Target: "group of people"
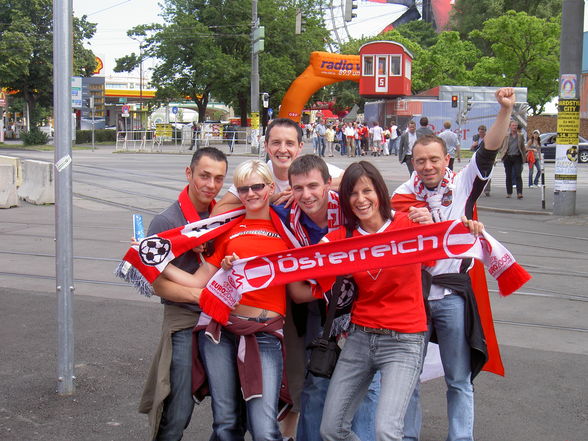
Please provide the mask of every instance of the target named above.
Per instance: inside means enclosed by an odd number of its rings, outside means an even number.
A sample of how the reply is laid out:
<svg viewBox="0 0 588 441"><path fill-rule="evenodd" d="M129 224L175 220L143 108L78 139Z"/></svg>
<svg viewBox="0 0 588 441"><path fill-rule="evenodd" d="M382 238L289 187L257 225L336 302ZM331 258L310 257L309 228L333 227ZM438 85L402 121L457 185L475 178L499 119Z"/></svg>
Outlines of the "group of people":
<svg viewBox="0 0 588 441"><path fill-rule="evenodd" d="M438 260L433 266L410 264L351 274L358 290L351 312L350 327L342 338L345 342L331 379L316 377L305 371L306 345L321 333L325 309L322 292L329 288L302 280L283 286L276 285L245 293L222 327L198 308L206 284L220 268L229 269L236 259L353 237L361 237L440 221L461 219L474 236L480 233L484 225L472 219L473 203L484 189L508 125L515 99L513 88L502 88L495 94L501 110L469 164L456 174L449 168L451 157L445 139L429 133L415 139L410 135L408 151L400 136L400 148L415 173L390 196L382 175L372 163L359 160L343 170L325 163L319 149L315 155L302 155L302 128L292 120L279 117L268 126L264 140L269 163L253 160L240 163L233 175L233 187L215 204L227 173L227 158L216 148L197 149L185 173L188 183L176 202L152 220L147 234L152 235L243 206L243 218L212 241L177 257L152 284L164 306L163 333L141 401L140 411L149 415L152 440L180 440L193 412L192 383L208 386L213 414L212 441L242 440L248 430L253 440L282 440L284 436L304 440L418 440L421 422L418 381L430 335L435 333L445 374L450 441L473 440L473 378L479 369L472 365L465 311L471 291L465 273L471 263L455 259ZM279 401L294 402L288 425L278 423ZM423 271L433 278L430 288L424 282ZM423 204L406 204L407 198L419 199Z"/></svg>
<svg viewBox="0 0 588 441"><path fill-rule="evenodd" d="M307 137L311 139L313 147L313 153L322 157L333 157L337 151L342 156L352 157L359 156L387 156L397 153L400 131L394 122L389 128L380 126L378 122L369 123L349 122L337 122L325 123L324 119L319 117L316 122L305 126Z"/></svg>

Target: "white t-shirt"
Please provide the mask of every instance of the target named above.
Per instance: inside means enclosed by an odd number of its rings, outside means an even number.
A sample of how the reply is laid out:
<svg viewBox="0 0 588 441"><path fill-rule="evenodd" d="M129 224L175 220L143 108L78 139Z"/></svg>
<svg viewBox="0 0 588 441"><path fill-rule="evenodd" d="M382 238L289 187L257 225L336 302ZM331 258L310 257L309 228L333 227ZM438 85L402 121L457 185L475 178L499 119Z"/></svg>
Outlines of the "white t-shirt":
<svg viewBox="0 0 588 441"><path fill-rule="evenodd" d="M372 128L373 140L373 141L377 141L381 142L381 141L383 137L383 129L379 126L375 126Z"/></svg>

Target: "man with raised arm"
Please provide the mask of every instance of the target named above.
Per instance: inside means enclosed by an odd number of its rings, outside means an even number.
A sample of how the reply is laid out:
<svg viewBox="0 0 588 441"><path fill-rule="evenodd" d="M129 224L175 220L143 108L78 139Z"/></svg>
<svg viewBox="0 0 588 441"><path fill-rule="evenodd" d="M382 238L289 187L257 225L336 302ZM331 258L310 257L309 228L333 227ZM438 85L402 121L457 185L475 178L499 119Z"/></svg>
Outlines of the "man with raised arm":
<svg viewBox="0 0 588 441"><path fill-rule="evenodd" d="M488 360L485 368L501 374L503 373L491 322L485 321L483 306L477 291L475 297L467 270L471 268L473 262L454 259L444 259L427 268L432 277L432 284L428 300L430 319L428 336L433 334L439 346L447 387L448 441L473 441L474 397L472 380ZM408 180L397 189L392 198L392 207L398 210L405 210L413 206L427 206L435 222L458 219L464 215L471 219L474 211L474 205L491 174L496 156L508 127L515 100L514 89L502 87L495 95L500 107L496 120L484 139L484 144L474 155L469 163L458 174L449 169L450 156L443 140L433 135L425 135L415 142L412 151L412 163L415 171ZM421 414L419 400L419 388L417 384L405 417L404 440L419 440ZM484 326L486 342L481 328L465 328L466 320L474 318L474 322Z"/></svg>

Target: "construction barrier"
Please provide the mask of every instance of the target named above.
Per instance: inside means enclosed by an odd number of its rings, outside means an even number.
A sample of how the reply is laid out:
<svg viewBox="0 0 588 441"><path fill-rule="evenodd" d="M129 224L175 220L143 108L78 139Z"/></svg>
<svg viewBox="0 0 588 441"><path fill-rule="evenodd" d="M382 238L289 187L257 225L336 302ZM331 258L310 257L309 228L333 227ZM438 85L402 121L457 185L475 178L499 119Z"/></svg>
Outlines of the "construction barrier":
<svg viewBox="0 0 588 441"><path fill-rule="evenodd" d="M10 164L0 164L0 208L10 208L18 205L18 198L17 194L15 170L14 166Z"/></svg>
<svg viewBox="0 0 588 441"><path fill-rule="evenodd" d="M39 205L44 204L52 204L55 202L54 183L54 173L53 164L48 162L32 160L24 160L22 163L23 179L23 183L18 189L18 196L30 203Z"/></svg>
<svg viewBox="0 0 588 441"><path fill-rule="evenodd" d="M18 158L7 156L0 155L0 164L8 164L13 166L15 170L15 174L16 186L19 187L22 185L22 175L21 160Z"/></svg>

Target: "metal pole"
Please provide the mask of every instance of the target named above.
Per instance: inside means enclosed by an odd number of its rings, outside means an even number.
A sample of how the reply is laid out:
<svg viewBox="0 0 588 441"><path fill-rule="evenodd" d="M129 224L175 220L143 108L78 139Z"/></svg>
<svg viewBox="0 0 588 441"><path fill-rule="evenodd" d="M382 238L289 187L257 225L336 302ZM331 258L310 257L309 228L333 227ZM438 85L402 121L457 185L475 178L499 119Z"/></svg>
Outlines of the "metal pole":
<svg viewBox="0 0 588 441"><path fill-rule="evenodd" d="M95 113L94 108L93 106L91 110L92 114L92 151L96 150L95 149L95 126L94 128L95 120Z"/></svg>
<svg viewBox="0 0 588 441"><path fill-rule="evenodd" d="M581 63L583 36L584 0L563 0L560 42L560 72L558 114L558 135L556 143L554 194L554 214L568 216L574 215L576 202L579 118L579 94L581 79ZM572 156L575 147L576 157Z"/></svg>
<svg viewBox="0 0 588 441"><path fill-rule="evenodd" d="M72 127L71 114L72 39L72 0L53 0L53 41L55 140L55 201L56 257L56 280L58 332L58 375L57 392L62 395L72 394L75 390L74 383L74 343L73 320L73 258L72 193L71 140Z"/></svg>
<svg viewBox="0 0 588 441"><path fill-rule="evenodd" d="M254 120L257 115L257 121L259 121L259 59L258 52L255 51L254 46L254 35L259 25L257 11L257 0L252 0L252 26L251 41L252 45L251 54L251 76L250 99L251 119L252 123L251 132L252 150L259 148L258 139L259 127L254 128Z"/></svg>

